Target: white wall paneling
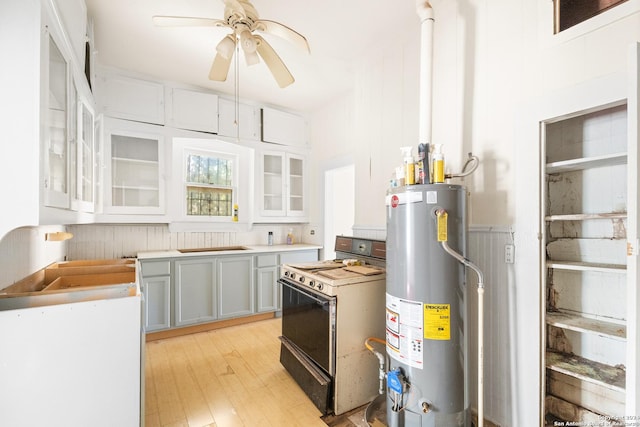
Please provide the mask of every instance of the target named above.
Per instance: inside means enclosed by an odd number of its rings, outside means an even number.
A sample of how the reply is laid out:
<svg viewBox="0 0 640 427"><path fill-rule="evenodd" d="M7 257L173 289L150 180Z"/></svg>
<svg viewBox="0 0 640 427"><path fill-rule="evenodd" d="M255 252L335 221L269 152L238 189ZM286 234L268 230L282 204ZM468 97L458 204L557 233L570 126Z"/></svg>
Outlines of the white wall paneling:
<svg viewBox="0 0 640 427"><path fill-rule="evenodd" d="M68 241L45 241L45 234L50 232L67 231L64 226L42 226L38 227L23 227L12 230L0 240L0 274L0 290L54 262L65 260Z"/></svg>

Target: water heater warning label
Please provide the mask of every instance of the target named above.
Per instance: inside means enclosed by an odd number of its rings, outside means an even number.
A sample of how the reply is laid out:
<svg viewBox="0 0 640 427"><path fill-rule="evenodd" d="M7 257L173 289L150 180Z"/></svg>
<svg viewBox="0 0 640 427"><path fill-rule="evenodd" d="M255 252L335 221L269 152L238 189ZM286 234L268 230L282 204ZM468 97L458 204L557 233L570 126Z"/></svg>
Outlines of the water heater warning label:
<svg viewBox="0 0 640 427"><path fill-rule="evenodd" d="M424 304L424 338L434 340L450 340L451 336L450 331L451 327L450 304Z"/></svg>
<svg viewBox="0 0 640 427"><path fill-rule="evenodd" d="M418 301L414 301L398 298L388 294L386 296L386 337L388 354L395 359L410 366L422 369L424 365L423 358L423 324L424 324L422 303Z"/></svg>

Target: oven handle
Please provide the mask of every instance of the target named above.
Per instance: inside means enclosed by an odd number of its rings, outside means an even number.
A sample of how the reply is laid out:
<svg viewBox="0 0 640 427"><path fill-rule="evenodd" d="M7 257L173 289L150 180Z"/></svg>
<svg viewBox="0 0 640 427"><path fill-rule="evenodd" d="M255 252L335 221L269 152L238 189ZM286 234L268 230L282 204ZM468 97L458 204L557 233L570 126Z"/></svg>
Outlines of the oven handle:
<svg viewBox="0 0 640 427"><path fill-rule="evenodd" d="M309 293L303 290L297 286L290 283L286 281L281 279L282 280L278 280L278 282L285 286L286 286L297 292L301 293L313 300L319 303L324 305L329 304L332 299L332 297L328 297L325 299L321 299L316 296Z"/></svg>

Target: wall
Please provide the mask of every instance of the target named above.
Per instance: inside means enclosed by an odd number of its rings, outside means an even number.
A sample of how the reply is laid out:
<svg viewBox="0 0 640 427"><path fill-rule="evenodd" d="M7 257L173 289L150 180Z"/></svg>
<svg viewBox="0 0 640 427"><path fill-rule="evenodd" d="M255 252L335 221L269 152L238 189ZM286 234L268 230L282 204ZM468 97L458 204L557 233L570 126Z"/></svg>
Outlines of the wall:
<svg viewBox="0 0 640 427"><path fill-rule="evenodd" d="M6 234L0 241L0 282L0 290L10 285L36 271L41 269L54 262L64 260L67 252L67 241L45 241L45 234L50 232L67 231L64 226L41 226L39 227L23 227L17 228Z"/></svg>
<svg viewBox="0 0 640 427"><path fill-rule="evenodd" d="M540 279L539 144L537 106L545 99L568 87L625 69L628 43L640 40L640 1L631 0L582 26L559 36L551 36L553 2L549 0L432 0L435 17L433 142L444 144L445 159L450 171L459 171L468 152L478 155L482 164L464 183L471 193L470 222L473 226L505 226L515 231L516 262L508 271L500 288L510 290L504 306L488 301L490 315L509 322L509 335L503 335L494 343L508 350L493 362L508 361L509 371L488 371L487 383L497 384L506 374L512 378L509 389L512 398L491 409L492 420L503 426L540 426ZM368 230L383 230L386 222L383 198L393 169L402 163L400 146L417 146L418 114L418 55L419 23L416 16L415 27L399 29L396 40L380 41L355 62L358 72L351 91L335 102L316 111L311 121L313 157L317 164L312 181L318 182L324 167L339 158L353 158L356 165L356 235L368 234ZM501 268L505 248L499 244L477 254L488 269ZM312 195L317 206L321 201L321 188L316 187ZM400 2L397 7L414 7L414 2ZM311 209L317 216L321 210Z"/></svg>
<svg viewBox="0 0 640 427"><path fill-rule="evenodd" d="M74 235L73 239L69 240L67 254L69 260L80 259L107 259L136 256L136 252L186 248L197 248L217 246L248 245L266 245L268 231L274 231L274 244L285 244L287 232L291 228L294 234L294 242L301 242L322 245L321 234L314 229L297 224L283 224L255 225L250 232L170 232L166 224L96 224L94 225L76 225L67 227ZM310 230L314 230L314 235L310 234Z"/></svg>
<svg viewBox="0 0 640 427"><path fill-rule="evenodd" d="M2 98L0 105L0 126L2 133L0 144L0 194L3 202L3 212L0 221L0 238L16 227L38 223L39 201L39 153L40 47L40 24L41 8L39 0L26 0L22 1L0 1L0 54L5 59L0 69L0 91Z"/></svg>

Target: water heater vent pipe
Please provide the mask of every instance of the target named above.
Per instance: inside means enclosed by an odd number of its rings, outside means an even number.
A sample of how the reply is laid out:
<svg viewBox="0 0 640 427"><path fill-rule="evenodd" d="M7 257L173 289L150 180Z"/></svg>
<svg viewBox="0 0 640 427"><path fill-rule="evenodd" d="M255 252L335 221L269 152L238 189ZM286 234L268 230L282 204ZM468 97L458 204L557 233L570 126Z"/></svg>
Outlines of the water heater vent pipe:
<svg viewBox="0 0 640 427"><path fill-rule="evenodd" d="M434 19L433 10L429 2L424 0L416 0L416 7L417 13L421 21L420 71L419 89L419 143L430 144L432 136L432 101L433 97L432 93L433 83L433 45Z"/></svg>

